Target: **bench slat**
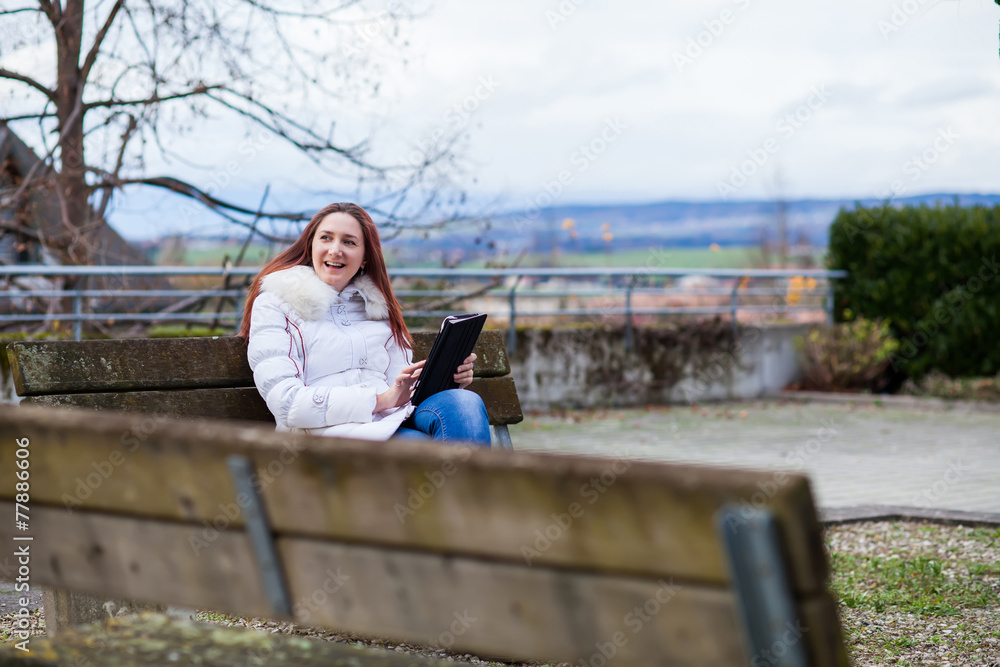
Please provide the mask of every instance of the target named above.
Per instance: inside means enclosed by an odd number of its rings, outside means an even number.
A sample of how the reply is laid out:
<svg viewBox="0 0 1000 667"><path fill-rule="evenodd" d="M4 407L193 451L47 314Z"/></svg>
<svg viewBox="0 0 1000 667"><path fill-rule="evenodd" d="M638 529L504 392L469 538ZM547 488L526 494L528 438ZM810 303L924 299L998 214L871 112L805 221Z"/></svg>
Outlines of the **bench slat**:
<svg viewBox="0 0 1000 667"><path fill-rule="evenodd" d="M279 540L279 549L289 577L292 596L306 613L298 621L347 631L421 643L438 640L456 619L465 618L452 649L507 660L551 661L590 665L605 664L599 657L612 655L614 665L675 665L717 667L747 665L735 619L734 599L728 589L672 579L632 577L534 566L526 567L488 560L369 547L335 542L289 538ZM800 620L806 631L792 641L805 641L812 667L848 667L832 601L824 592L800 601ZM311 597L316 590L332 590L325 599Z"/></svg>
<svg viewBox="0 0 1000 667"><path fill-rule="evenodd" d="M248 420L274 423L274 419L255 387L227 389L203 389L109 393L57 394L42 396L29 396L22 401L22 405L65 406L101 410L113 410L136 414L161 414L176 418L206 418ZM523 419L512 376L475 379L469 389L483 397L491 425L520 423Z"/></svg>
<svg viewBox="0 0 1000 667"><path fill-rule="evenodd" d="M794 590L801 596L822 592L826 578L826 562L806 478L796 474L753 472L647 462L525 453L497 452L396 441L377 443L274 433L270 428L209 421L175 422L162 418L0 405L0 470L14 470L16 437L32 439L32 502L62 507L68 503L101 510L182 521L241 523L233 504L236 497L223 459L234 451L252 457L274 528L279 533L495 558L521 564L530 563L723 584L728 580L723 553L713 522L714 513L726 502L748 503L759 496L778 518L789 550ZM0 485L0 498L13 498L12 486Z"/></svg>
<svg viewBox="0 0 1000 667"><path fill-rule="evenodd" d="M543 659L594 664L601 652L614 651L615 665L676 664L733 667L746 664L735 624L732 596L726 589L687 582L528 566L458 556L290 537L278 539L297 622L371 636L429 644L449 643L452 650L514 660ZM269 616L246 538L238 528L223 529L207 538L203 526L40 508L32 511L33 548L32 577L35 583L128 598ZM825 635L822 624L831 601L823 594L802 602L803 641L810 643ZM832 652L821 659L814 648L815 666L847 665ZM0 522L0 538L10 543L14 526ZM0 503L0 512L13 513L11 503Z"/></svg>
<svg viewBox="0 0 1000 667"><path fill-rule="evenodd" d="M204 337L200 338L138 339L74 341L28 341L11 343L8 348L16 392L22 396L52 394L186 388L239 387L253 387L253 381L247 364L244 341L235 337L226 338Z"/></svg>
<svg viewBox="0 0 1000 667"><path fill-rule="evenodd" d="M32 584L100 595L104 597L183 605L202 609L239 610L245 615L263 616L271 613L248 538L242 530L225 530L217 532L211 546L213 558L198 558L191 543L192 538L200 538L203 528L188 524L130 518L32 505L30 512L31 578ZM7 544L13 544L14 528L0 530ZM14 512L13 502L0 502L3 511Z"/></svg>
<svg viewBox="0 0 1000 667"><path fill-rule="evenodd" d="M253 387L253 378L246 359L246 347L243 340L235 337L204 337L196 338L133 339L72 341L25 341L8 344L8 350L16 392L21 396L78 393L210 388ZM500 330L483 331L475 349L477 355L476 372L477 377L497 377L509 374L510 370ZM415 359L424 358L436 334L432 332L414 332Z"/></svg>
<svg viewBox="0 0 1000 667"><path fill-rule="evenodd" d="M468 388L479 395L483 400L491 425L508 425L523 422L523 415L512 376L495 377L475 378Z"/></svg>
<svg viewBox="0 0 1000 667"><path fill-rule="evenodd" d="M615 665L679 664L708 667L745 665L735 622L732 595L723 588L636 577L613 576L433 554L399 551L301 539L283 539L278 543L295 596L322 588L326 570L348 577L326 602L310 609L310 622L354 632L424 643L448 630L450 623L461 618L454 648L491 658L591 664L601 654L598 643L614 653ZM628 639L621 647L614 644L615 632Z"/></svg>
<svg viewBox="0 0 1000 667"><path fill-rule="evenodd" d="M121 411L126 413L161 414L176 418L209 418L247 420L274 423L274 419L256 388L247 388L128 392L120 393L57 394L42 396L29 396L22 401L22 405L35 405Z"/></svg>

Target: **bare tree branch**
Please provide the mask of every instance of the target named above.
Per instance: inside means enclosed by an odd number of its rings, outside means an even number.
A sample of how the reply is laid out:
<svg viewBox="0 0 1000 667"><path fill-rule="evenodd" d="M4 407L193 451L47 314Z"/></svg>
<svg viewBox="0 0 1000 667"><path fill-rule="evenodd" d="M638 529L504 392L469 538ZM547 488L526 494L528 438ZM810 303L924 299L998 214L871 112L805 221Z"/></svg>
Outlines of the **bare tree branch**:
<svg viewBox="0 0 1000 667"><path fill-rule="evenodd" d="M489 291L502 284L504 277L493 277L485 285L468 292L456 295L441 297L433 297L438 300L418 301L416 305L417 309L422 310L431 310L446 309L465 300L481 296Z"/></svg>
<svg viewBox="0 0 1000 667"><path fill-rule="evenodd" d="M278 219L292 221L301 221L311 219L311 211L297 212L267 213L232 204L216 198L193 185L173 177L146 177L148 178L122 179L114 181L108 181L94 187L118 187L133 184L141 184L166 189L196 200L214 209L222 209L237 213L273 219Z"/></svg>
<svg viewBox="0 0 1000 667"><path fill-rule="evenodd" d="M23 8L7 10L0 10L0 16L6 15L10 15L25 12L29 12L42 13L41 9L37 7L27 7Z"/></svg>
<svg viewBox="0 0 1000 667"><path fill-rule="evenodd" d="M163 188L180 195L194 199L231 223L249 229L253 228L253 224L236 217L230 213L254 215L259 218L276 219L294 222L302 222L311 218L312 212L270 213L258 212L217 199L192 185L172 177L153 177L149 178L112 180L109 174L102 174L107 180L94 186L94 189L105 189L119 188L126 185L140 184ZM295 239L275 234L269 234L257 229L256 234L262 238L272 242L287 243Z"/></svg>
<svg viewBox="0 0 1000 667"><path fill-rule="evenodd" d="M15 116L10 116L0 117L3 122L10 122L26 120L56 118L58 114L52 113L38 113L36 114L27 114Z"/></svg>
<svg viewBox="0 0 1000 667"><path fill-rule="evenodd" d="M273 8L254 0L243 0L244 3L271 15L310 19L316 19L318 18L327 19L332 15L349 7L359 4L357 0L347 0L341 4L324 12L297 12Z"/></svg>
<svg viewBox="0 0 1000 667"><path fill-rule="evenodd" d="M101 28L96 35L92 46L86 57L80 72L80 77L82 82L86 82L93 66L96 61L103 42L117 15L123 4L123 0L116 0L115 3Z"/></svg>
<svg viewBox="0 0 1000 667"><path fill-rule="evenodd" d="M221 85L217 85L207 86L202 84L189 91L173 94L161 96L157 95L141 100L106 100L95 102L90 102L84 105L85 110L102 107L137 106L151 105L174 100L181 99L204 94L211 90L225 88Z"/></svg>
<svg viewBox="0 0 1000 667"><path fill-rule="evenodd" d="M114 179L118 180L123 163L126 150L130 140L134 135L138 127L138 124L134 116L129 115L129 124L122 136L119 152L112 175ZM98 208L98 217L103 219L112 196L113 189L103 189L103 195L100 206Z"/></svg>
<svg viewBox="0 0 1000 667"><path fill-rule="evenodd" d="M260 117L227 101L216 95L208 94L209 98L275 133L312 158L311 153L326 151L332 152L340 155L356 166L381 173L382 171L361 159L360 154L367 150L366 141L348 148L338 147L318 134L262 103L228 89L224 89L276 120L286 124L301 131L306 137L311 138L313 142L308 142L296 139L277 123L269 123Z"/></svg>
<svg viewBox="0 0 1000 667"><path fill-rule="evenodd" d="M230 266L240 266L245 253L257 232L257 225L262 219L260 213L263 209L270 192L270 185L266 186L258 208L258 214L254 219L250 225L249 232L240 249L234 261L230 262L227 257L225 274L223 278L222 290L230 290L232 275L229 271ZM227 297L220 297L218 303L214 318L209 328L214 330L218 325L218 320L224 306L233 300Z"/></svg>
<svg viewBox="0 0 1000 667"><path fill-rule="evenodd" d="M40 242L41 237L37 231L31 228L21 225L4 222L0 221L0 228L6 232L17 233L26 236Z"/></svg>
<svg viewBox="0 0 1000 667"><path fill-rule="evenodd" d="M50 100L54 102L56 101L55 93L50 89L31 77L8 70L4 68L0 68L0 78L19 81L32 87L44 94Z"/></svg>
<svg viewBox="0 0 1000 667"><path fill-rule="evenodd" d="M62 14L61 6L58 0L56 0L55 5L49 0L39 0L39 5L54 27L58 26L61 20Z"/></svg>
<svg viewBox="0 0 1000 667"><path fill-rule="evenodd" d="M270 192L270 185L267 185L258 208L258 213L253 222L250 231L241 248L234 262L234 266L240 266L244 255L257 230L256 226L262 218L261 213L268 197ZM227 289L229 284L227 277L226 285Z"/></svg>
<svg viewBox="0 0 1000 667"><path fill-rule="evenodd" d="M195 132L204 118L237 118L249 141L279 138L333 178L324 187L342 192L356 184L356 198L387 224L388 235L413 226L436 227L460 219L442 212L456 138L438 136L415 163L383 164L373 154L369 139L357 140L353 131L341 133L335 122L360 88L378 88L377 63L387 50L367 47L406 43L396 32L399 22L415 15L407 0L393 1L380 10L360 0L184 0L38 0L37 9L19 6L29 0L8 0L0 15L34 11L44 13L55 30L36 39L37 46L54 45L58 74L51 89L28 76L0 69L0 77L12 78L45 94L45 106L32 94L32 107L10 120L38 122L37 153L45 155L21 182L18 196L44 181L61 203L62 221L55 213L41 231L61 262L107 256L95 244L112 200L125 186L157 187L199 203L223 219L250 230L250 237L285 243L286 224L306 221L313 211L257 211L213 196L206 182L146 174L146 158L157 149L165 159L187 162L174 137ZM270 220L271 235L261 233L263 219ZM301 38L304 27L323 39ZM0 205L12 204L5 191ZM264 148L253 143L253 155ZM358 26L375 27L360 33Z"/></svg>

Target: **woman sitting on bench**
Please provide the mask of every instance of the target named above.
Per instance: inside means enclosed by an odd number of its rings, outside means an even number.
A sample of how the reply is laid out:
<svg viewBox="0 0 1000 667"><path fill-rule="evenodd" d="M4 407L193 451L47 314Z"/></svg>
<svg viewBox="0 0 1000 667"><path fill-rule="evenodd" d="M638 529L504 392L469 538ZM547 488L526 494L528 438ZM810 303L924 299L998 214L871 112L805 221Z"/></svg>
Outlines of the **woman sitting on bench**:
<svg viewBox="0 0 1000 667"><path fill-rule="evenodd" d="M411 389L425 362L412 363L412 341L390 283L376 226L366 211L353 203L334 203L316 213L295 243L268 263L251 284L239 335L248 341L248 359L256 385L277 423L277 431L302 430L316 434L374 440L402 437L468 441L490 446L488 417L480 396L465 389L472 381L475 353L464 360L453 377L459 388L436 393L415 408L410 402Z"/></svg>

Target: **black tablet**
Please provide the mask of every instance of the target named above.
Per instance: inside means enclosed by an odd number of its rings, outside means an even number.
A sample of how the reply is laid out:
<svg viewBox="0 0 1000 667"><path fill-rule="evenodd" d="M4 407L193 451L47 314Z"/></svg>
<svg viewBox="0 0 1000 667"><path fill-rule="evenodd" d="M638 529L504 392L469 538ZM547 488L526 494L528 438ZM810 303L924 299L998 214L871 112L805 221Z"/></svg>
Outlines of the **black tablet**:
<svg viewBox="0 0 1000 667"><path fill-rule="evenodd" d="M457 368L472 352L487 318L485 313L472 313L445 317L442 323L441 328L430 349L426 362L416 383L411 399L412 404L416 406L429 397L441 391L459 387L453 378Z"/></svg>

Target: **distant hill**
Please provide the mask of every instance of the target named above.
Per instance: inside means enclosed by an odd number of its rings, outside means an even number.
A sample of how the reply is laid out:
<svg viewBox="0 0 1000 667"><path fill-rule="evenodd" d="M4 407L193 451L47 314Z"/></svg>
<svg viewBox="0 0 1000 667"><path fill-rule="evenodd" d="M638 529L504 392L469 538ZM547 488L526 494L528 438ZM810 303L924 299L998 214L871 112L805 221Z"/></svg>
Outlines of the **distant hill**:
<svg viewBox="0 0 1000 667"><path fill-rule="evenodd" d="M385 249L399 261L416 264L450 264L456 261L483 260L525 252L547 254L556 250L562 254L621 252L663 247L707 248L713 243L722 246L759 246L763 239L776 242L779 211L784 208L789 245L826 247L829 227L839 209L880 205L882 201L873 199L796 199L783 202L767 201L666 201L642 204L627 203L590 205L570 204L531 211L505 211L473 224L459 224L440 231L403 232L384 241ZM941 193L892 199L893 206L950 204L1000 206L1000 195L956 194ZM211 247L242 245L245 232L225 223L216 222L217 234L207 233L212 225L201 225L201 233L192 235ZM150 210L142 221L145 229L155 225L160 211ZM142 243L151 249L162 250L163 238L147 238ZM254 257L262 257L274 251L263 244ZM190 249L198 246L192 237L188 242Z"/></svg>
<svg viewBox="0 0 1000 667"><path fill-rule="evenodd" d="M522 250L546 253L555 247L564 252L594 252L663 246L756 245L764 239L776 240L779 211L784 206L789 243L826 246L830 224L840 209L880 205L881 199L802 199L783 201L667 201L645 204L615 204L554 206L534 211L502 213L479 225L478 229L452 230L425 238L403 234L389 244L398 254L412 256L459 251L474 255L487 255L497 251L516 252ZM945 205L958 201L963 206L977 205L1000 206L1000 195L957 194L929 194L891 200L894 206ZM611 241L604 240L605 231L611 234Z"/></svg>

